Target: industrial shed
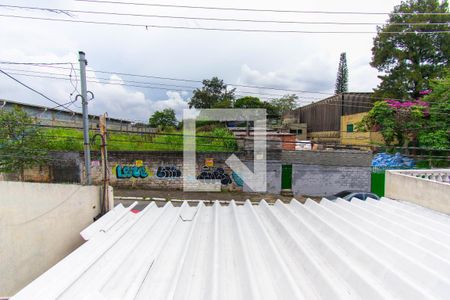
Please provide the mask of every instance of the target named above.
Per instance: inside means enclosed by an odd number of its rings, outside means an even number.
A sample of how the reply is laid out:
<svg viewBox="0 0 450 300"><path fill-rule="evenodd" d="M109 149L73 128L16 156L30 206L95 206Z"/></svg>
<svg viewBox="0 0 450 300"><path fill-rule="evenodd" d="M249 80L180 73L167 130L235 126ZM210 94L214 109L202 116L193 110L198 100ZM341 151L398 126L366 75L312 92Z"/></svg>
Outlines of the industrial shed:
<svg viewBox="0 0 450 300"><path fill-rule="evenodd" d="M264 201L254 206L248 201L243 205L238 205L233 201L228 205L215 204L207 207L202 201L196 206L189 206L185 201L181 207L175 207L169 202L163 208L150 203L141 213L134 214L120 205L81 233L87 242L10 299L240 299L448 299L450 291L450 217L388 199L383 198L379 201L370 199L363 201L355 199L350 202L343 200L331 201L324 199L319 203L308 199L304 205L294 200L288 204L278 201L272 206Z"/></svg>
<svg viewBox="0 0 450 300"><path fill-rule="evenodd" d="M373 93L342 93L302 107L298 108L291 113L290 117L294 118L296 123L306 123L307 125L308 135L314 137L314 133L321 132L328 132L330 137L337 134L336 138L339 138L339 132L341 131L340 124L341 116L350 115L368 111L373 107L371 96L372 98Z"/></svg>

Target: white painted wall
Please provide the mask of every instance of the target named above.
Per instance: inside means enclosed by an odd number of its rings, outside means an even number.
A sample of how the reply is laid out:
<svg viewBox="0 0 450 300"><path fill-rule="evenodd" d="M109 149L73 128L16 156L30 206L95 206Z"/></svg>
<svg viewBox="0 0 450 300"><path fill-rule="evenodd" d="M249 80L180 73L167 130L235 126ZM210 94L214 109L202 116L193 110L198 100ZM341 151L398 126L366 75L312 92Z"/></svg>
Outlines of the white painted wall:
<svg viewBox="0 0 450 300"><path fill-rule="evenodd" d="M100 206L101 188L97 186L85 186L70 184L53 184L1 181L0 186L0 296L11 296L82 244L83 241L79 232L93 222L93 218L100 212ZM109 199L113 199L111 187Z"/></svg>
<svg viewBox="0 0 450 300"><path fill-rule="evenodd" d="M414 203L443 213L450 214L450 184L443 182L436 181L403 174L404 171L395 171L386 171L385 184L385 196L390 198Z"/></svg>

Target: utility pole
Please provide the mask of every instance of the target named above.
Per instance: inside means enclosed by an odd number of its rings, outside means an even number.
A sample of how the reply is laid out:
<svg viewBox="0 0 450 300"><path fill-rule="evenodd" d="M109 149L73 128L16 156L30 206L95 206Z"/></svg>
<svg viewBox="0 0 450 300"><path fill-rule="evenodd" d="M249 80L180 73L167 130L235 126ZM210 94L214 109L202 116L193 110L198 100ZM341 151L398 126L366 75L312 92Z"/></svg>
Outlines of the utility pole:
<svg viewBox="0 0 450 300"><path fill-rule="evenodd" d="M109 195L108 191L109 183L109 175L107 161L108 163L107 154L107 136L106 132L107 128L106 123L106 113L101 115L99 119L99 126L101 138L101 155L103 176L103 203L104 209L102 206L102 211L105 213L110 210L109 203Z"/></svg>
<svg viewBox="0 0 450 300"><path fill-rule="evenodd" d="M85 53L79 50L80 74L81 89L82 103L83 125L84 147L85 171L86 178L86 182L88 185L92 184L90 164L91 164L90 152L89 135L89 130L88 107L87 91L86 74L86 69L87 61L85 58Z"/></svg>

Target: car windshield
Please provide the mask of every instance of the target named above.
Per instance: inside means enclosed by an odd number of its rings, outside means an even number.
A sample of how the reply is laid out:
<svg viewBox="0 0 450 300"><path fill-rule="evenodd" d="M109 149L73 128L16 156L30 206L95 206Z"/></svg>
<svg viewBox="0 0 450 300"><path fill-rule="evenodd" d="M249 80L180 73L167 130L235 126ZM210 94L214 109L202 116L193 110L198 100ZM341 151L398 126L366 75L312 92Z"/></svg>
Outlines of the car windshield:
<svg viewBox="0 0 450 300"><path fill-rule="evenodd" d="M337 197L340 197L341 198L346 196L350 194L352 192L350 191L344 191L340 192L334 195Z"/></svg>

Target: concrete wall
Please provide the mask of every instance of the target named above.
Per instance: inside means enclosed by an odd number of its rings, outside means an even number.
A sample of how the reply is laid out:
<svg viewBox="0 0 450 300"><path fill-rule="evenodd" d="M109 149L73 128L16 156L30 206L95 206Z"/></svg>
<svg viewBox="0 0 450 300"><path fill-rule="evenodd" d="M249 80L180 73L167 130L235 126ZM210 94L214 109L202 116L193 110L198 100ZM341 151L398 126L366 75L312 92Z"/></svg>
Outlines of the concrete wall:
<svg viewBox="0 0 450 300"><path fill-rule="evenodd" d="M110 184L115 187L122 188L157 189L183 189L183 152L177 151L110 151L108 155L108 170L110 177ZM293 173L294 192L301 195L306 187L294 184L300 182L309 183L303 179L298 180L297 175L305 176L306 171L311 172L311 178L317 178L317 170L324 166L328 168L325 178L338 177L342 176L342 168L348 168L353 171L346 174L350 182L361 180L361 169L365 176L370 173L370 166L372 158L372 153L367 151L344 150L340 151L271 151L267 151L267 189L269 193L279 193L281 189L281 165L296 164L311 166L305 169L300 174ZM58 164L50 166L51 176L47 176L43 173L36 170L33 180L40 179L54 181L59 180L66 181L75 179L79 182L83 182L84 166L82 160L82 153L73 152L71 153L55 153ZM206 153L197 153L196 176L201 175L208 160L212 163L212 167L206 169L206 172L213 172L222 169L227 178L226 183L221 185L222 191L249 191L245 184L240 183L238 178L224 161L233 153L223 152L214 152ZM96 184L101 184L102 176L102 170L99 153L93 150L91 165L93 181ZM345 184L341 188L336 188L317 186L314 194L324 195L329 193L330 189L335 192L353 186ZM253 152L236 152L235 154L244 162L253 162ZM363 184L352 185L369 191L371 187ZM331 174L334 170L335 174Z"/></svg>
<svg viewBox="0 0 450 300"><path fill-rule="evenodd" d="M100 199L101 191L99 187L67 184L53 184L1 181L0 186L0 291L0 296L11 296L82 244L83 241L79 232L93 222L93 218L99 214L100 208ZM112 190L109 196L112 200Z"/></svg>
<svg viewBox="0 0 450 300"><path fill-rule="evenodd" d="M291 152L282 152L281 157L283 164L293 164L293 170L292 190L295 195L325 196L331 195L346 189L370 191L371 173L370 167L372 158L372 153L367 151L291 151Z"/></svg>
<svg viewBox="0 0 450 300"><path fill-rule="evenodd" d="M340 139L339 131L324 131L312 132L308 131L307 134L307 139L312 140L318 142L338 143Z"/></svg>
<svg viewBox="0 0 450 300"><path fill-rule="evenodd" d="M294 195L325 196L331 195L344 190L355 190L370 191L371 175L370 167L359 167L355 166L351 167L314 165L302 164L293 164L293 186L292 188Z"/></svg>
<svg viewBox="0 0 450 300"><path fill-rule="evenodd" d="M403 171L397 171L390 170L386 171L385 184L385 196L389 198L411 202L443 213L450 214L450 184L448 183L435 181L423 178L402 174ZM413 173L414 171L408 169L409 173ZM420 170L417 172L422 172L425 170ZM439 173L439 170L434 170L438 173Z"/></svg>
<svg viewBox="0 0 450 300"><path fill-rule="evenodd" d="M267 162L266 166L267 182L267 193L276 194L280 194L281 190L281 166L280 162ZM253 171L253 161L248 161L244 163L249 167L249 169ZM243 187L243 191L246 192L252 192L252 190L244 183Z"/></svg>
<svg viewBox="0 0 450 300"><path fill-rule="evenodd" d="M144 151L140 152L134 151L118 151L108 153L108 167L110 178L110 184L115 187L124 188L167 189L182 189L183 185L183 151ZM203 174L216 174L223 171L225 180L220 188L225 191L241 191L243 186L236 182L234 173L224 161L233 153L217 152L209 153L196 153L196 175L199 176ZM101 183L102 174L100 161L95 159L98 155L95 151L92 156L92 172L93 182L97 184ZM137 176L133 176L139 174L134 174L130 177L123 176L123 172L124 167L133 168L139 168L142 173ZM234 153L244 162L247 157L244 153Z"/></svg>
<svg viewBox="0 0 450 300"><path fill-rule="evenodd" d="M83 157L77 152L50 152L49 156L53 159L48 161L45 165L32 167L24 170L24 174L23 180L30 182L75 183L81 183L81 170L83 163ZM20 178L18 173L0 173L0 181L4 180L9 181L18 181Z"/></svg>
<svg viewBox="0 0 450 300"><path fill-rule="evenodd" d="M284 165L289 163L293 164L297 163L311 165L341 166L371 167L371 161L373 156L371 152L367 151L345 150L339 151L335 150L331 151L306 151L286 151L282 152L280 158Z"/></svg>

